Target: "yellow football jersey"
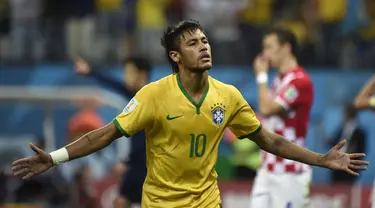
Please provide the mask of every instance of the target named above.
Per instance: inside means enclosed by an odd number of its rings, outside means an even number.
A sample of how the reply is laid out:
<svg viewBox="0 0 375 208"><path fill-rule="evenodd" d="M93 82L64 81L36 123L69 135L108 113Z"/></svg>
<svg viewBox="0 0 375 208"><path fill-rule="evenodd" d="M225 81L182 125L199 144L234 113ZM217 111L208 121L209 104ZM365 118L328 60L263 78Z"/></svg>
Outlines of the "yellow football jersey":
<svg viewBox="0 0 375 208"><path fill-rule="evenodd" d="M218 208L221 201L217 181L217 174L215 170L215 165L218 155L218 146L226 128L228 126L237 137L244 138L256 133L262 128L253 111L236 88L230 85L225 84L210 77L208 79L208 87L201 99L197 104L183 88L178 74L174 74L149 84L141 89L125 108L122 113L115 118L114 122L125 136L130 136L145 128L146 136L147 177L144 184L142 200L142 208L175 208L179 207L200 208Z"/></svg>

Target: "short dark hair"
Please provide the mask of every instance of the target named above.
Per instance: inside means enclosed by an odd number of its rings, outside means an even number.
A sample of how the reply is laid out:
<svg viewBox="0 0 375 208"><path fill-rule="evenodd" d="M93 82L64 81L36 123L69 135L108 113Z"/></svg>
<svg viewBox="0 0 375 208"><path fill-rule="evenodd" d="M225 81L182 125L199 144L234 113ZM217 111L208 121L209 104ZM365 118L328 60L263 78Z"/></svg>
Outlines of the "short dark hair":
<svg viewBox="0 0 375 208"><path fill-rule="evenodd" d="M170 26L165 30L163 35L161 38L161 44L164 48L165 50L165 54L168 60L172 67L173 72L175 73L179 72L178 65L170 58L169 53L171 51L178 51L181 49L179 48L180 38L184 32L195 32L196 30L200 30L204 33L203 27L201 25L198 21L194 20L184 20L174 25Z"/></svg>
<svg viewBox="0 0 375 208"><path fill-rule="evenodd" d="M130 63L135 65L137 69L137 70L146 72L148 74L150 73L151 69L152 68L151 63L147 58L140 56L132 56L125 58L122 63L124 64L123 65Z"/></svg>
<svg viewBox="0 0 375 208"><path fill-rule="evenodd" d="M276 27L268 30L265 35L269 35L273 34L277 36L279 43L284 44L289 44L291 48L291 52L297 59L298 53L298 43L297 39L295 35L292 31L283 28L277 27Z"/></svg>

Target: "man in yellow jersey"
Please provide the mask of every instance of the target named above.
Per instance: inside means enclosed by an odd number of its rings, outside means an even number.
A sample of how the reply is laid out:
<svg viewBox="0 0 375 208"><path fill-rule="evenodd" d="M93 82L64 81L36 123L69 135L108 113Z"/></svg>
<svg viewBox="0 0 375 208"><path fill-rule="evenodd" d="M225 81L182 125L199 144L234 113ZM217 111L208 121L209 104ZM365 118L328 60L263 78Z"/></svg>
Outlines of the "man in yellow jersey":
<svg viewBox="0 0 375 208"><path fill-rule="evenodd" d="M217 183L217 174L214 167L217 159L219 143L227 126L239 138L248 138L254 141L259 147L276 155L286 158L317 166L346 171L351 174L358 175L354 170L366 169L367 161L354 159L365 155L360 153L347 154L338 151L346 142L341 142L325 155L316 153L300 147L281 136L270 132L262 128L253 111L236 88L216 80L208 76L208 71L212 66L210 45L202 27L197 21L190 20L181 22L167 29L162 38L162 42L168 59L175 73L143 87L117 117L109 124L85 135L77 141L51 153L47 153L32 144L29 145L37 154L32 157L18 160L13 163L13 170L17 176L27 179L48 169L55 165L88 155L105 147L122 135L131 136L140 130L145 129L147 139L146 150L148 172L144 185L142 200L142 208L219 208L221 204L220 194Z"/></svg>

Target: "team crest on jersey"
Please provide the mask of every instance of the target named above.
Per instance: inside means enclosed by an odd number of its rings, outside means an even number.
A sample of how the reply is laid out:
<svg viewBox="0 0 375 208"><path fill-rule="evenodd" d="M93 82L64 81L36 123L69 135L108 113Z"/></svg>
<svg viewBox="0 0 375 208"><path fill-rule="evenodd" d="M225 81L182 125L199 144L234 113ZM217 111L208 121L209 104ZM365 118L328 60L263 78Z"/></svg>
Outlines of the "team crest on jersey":
<svg viewBox="0 0 375 208"><path fill-rule="evenodd" d="M215 125L220 125L224 123L225 117L225 105L224 105L221 103L216 103L211 107L212 117L212 121L213 121Z"/></svg>
<svg viewBox="0 0 375 208"><path fill-rule="evenodd" d="M294 85L290 85L292 86L289 86L287 90L285 91L284 95L285 99L286 99L290 102L296 101L295 100L298 96L298 92L295 86Z"/></svg>
<svg viewBox="0 0 375 208"><path fill-rule="evenodd" d="M135 98L132 98L124 109L123 112L126 114L128 114L132 112L133 110L134 112L134 110L139 103Z"/></svg>

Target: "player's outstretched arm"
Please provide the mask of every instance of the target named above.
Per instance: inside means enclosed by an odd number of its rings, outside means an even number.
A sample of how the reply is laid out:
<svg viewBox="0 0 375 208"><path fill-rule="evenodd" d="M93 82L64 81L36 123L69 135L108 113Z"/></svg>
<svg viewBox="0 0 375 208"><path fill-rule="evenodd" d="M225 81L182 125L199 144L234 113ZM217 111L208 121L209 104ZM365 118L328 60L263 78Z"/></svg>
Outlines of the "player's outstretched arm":
<svg viewBox="0 0 375 208"><path fill-rule="evenodd" d="M345 171L353 175L360 175L354 170L365 170L368 168L364 165L370 164L366 161L362 160L356 158L364 157L366 155L362 153L353 153L349 154L338 151L346 144L346 140L342 141L332 148L328 153L324 154L320 154L301 147L289 141L285 138L277 134L272 133L263 128L258 134L254 135L251 139L262 149L266 151L281 157L301 162L310 165L323 167L335 170L340 170Z"/></svg>
<svg viewBox="0 0 375 208"><path fill-rule="evenodd" d="M373 103L371 102L371 98L375 92L375 74L368 83L362 88L360 92L357 96L354 102L355 107L359 109L366 109L371 108L375 109L375 103Z"/></svg>
<svg viewBox="0 0 375 208"><path fill-rule="evenodd" d="M86 156L99 150L107 146L116 139L121 137L122 135L116 126L111 121L111 123L103 127L93 131L83 136L79 139L63 148L50 153L45 152L34 145L30 143L30 148L37 154L32 157L20 159L16 161L12 164L12 170L16 176L20 176L24 179L27 179L33 176L41 173L47 170L53 166L67 161Z"/></svg>

